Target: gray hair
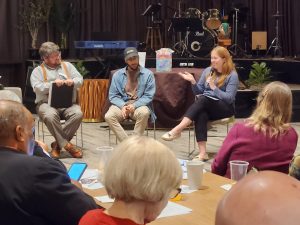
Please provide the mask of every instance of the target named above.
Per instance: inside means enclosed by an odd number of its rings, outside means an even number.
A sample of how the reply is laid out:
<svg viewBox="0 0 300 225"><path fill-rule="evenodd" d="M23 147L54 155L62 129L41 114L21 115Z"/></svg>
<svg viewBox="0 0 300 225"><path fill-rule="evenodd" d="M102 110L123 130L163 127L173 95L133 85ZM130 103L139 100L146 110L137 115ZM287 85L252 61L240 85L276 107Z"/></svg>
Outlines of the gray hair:
<svg viewBox="0 0 300 225"><path fill-rule="evenodd" d="M55 52L59 52L59 46L52 42L44 42L41 46L39 50L40 57L42 58L47 57L51 54Z"/></svg>
<svg viewBox="0 0 300 225"><path fill-rule="evenodd" d="M18 96L18 95L13 92L9 90L0 90L0 100L9 100L14 101L20 103L22 103L21 99Z"/></svg>
<svg viewBox="0 0 300 225"><path fill-rule="evenodd" d="M17 125L22 125L24 128L28 120L29 111L28 113L28 111L21 103L9 100L0 100L0 140L6 140L6 139L14 136L15 134L15 129Z"/></svg>
<svg viewBox="0 0 300 225"><path fill-rule="evenodd" d="M154 139L142 136L131 136L119 144L116 148L105 170L104 179L104 184L108 194L110 197L127 202L137 201L158 202L170 195L171 190L179 187L182 179L182 171L178 161L172 151L166 146Z"/></svg>

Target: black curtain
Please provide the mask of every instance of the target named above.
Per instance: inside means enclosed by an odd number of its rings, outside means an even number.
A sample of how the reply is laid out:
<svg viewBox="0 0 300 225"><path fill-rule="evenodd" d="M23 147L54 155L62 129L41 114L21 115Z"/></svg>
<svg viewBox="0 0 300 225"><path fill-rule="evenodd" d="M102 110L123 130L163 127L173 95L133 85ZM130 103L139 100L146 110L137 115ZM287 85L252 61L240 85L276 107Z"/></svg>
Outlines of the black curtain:
<svg viewBox="0 0 300 225"><path fill-rule="evenodd" d="M74 57L75 53L73 41L78 40L91 40L93 32L114 32L119 40L132 40L145 41L146 31L146 27L151 24L151 18L141 16L141 13L146 9L149 4L160 2L162 5L160 16L162 20L162 30L164 46L168 47L172 47L172 29L168 30L171 20L175 13L178 15L179 2L181 2L182 13L189 8L198 8L202 13L210 9L218 9L221 14L232 14L234 8L240 8L241 18L240 24L245 28L244 32L238 32L247 37L239 37L239 43L243 48L245 42L251 42L251 31L267 31L268 47L275 36L275 19L272 15L276 14L276 0L197 0L186 0L182 1L170 0L99 0L72 0L76 6L76 11L74 25L69 34L69 47L71 50L70 57ZM4 76L8 83L14 82L14 78L25 82L25 78L22 74L25 70L23 66L25 61L28 57L27 49L30 47L30 39L28 34L17 27L20 21L19 14L21 7L27 0L0 0L0 75ZM300 4L300 0L278 0L279 4L279 13L283 16L279 18L279 34L284 56L300 56L300 43L296 41L300 35L300 29L297 29L300 18L299 12ZM46 25L40 29L38 40L38 45L47 40L47 32ZM50 27L50 41L58 42L59 36L54 27Z"/></svg>
<svg viewBox="0 0 300 225"><path fill-rule="evenodd" d="M179 1L169 0L160 0L162 1L148 0L143 1L137 0L129 0L125 1L119 0L107 0L103 1L93 0L79 0L79 7L82 13L79 14L80 25L80 36L76 37L82 40L90 40L92 32L101 32L105 31L116 32L119 39L145 41L146 31L147 25L150 25L150 18L141 16L141 13L146 9L149 4L160 2L163 6L161 10L162 27L162 31L164 39L164 45L170 47L171 43L172 30L168 31L171 19L179 8ZM202 13L210 9L218 9L221 14L228 14L231 19L234 12L233 8L240 8L239 15L240 19L239 30L239 34L247 35L247 41L251 43L251 31L267 31L268 47L275 36L275 26L276 22L273 16L276 12L276 0L221 0L201 1L191 0L189 1L181 1L181 9L182 13L189 8L198 8ZM296 29L297 24L300 20L300 16L298 12L300 8L300 1L296 0L278 0L279 6L279 12L283 17L279 17L279 35L284 56L294 56L300 54L300 43L296 43L296 39L300 34L300 29ZM243 37L238 37L239 43L244 48Z"/></svg>

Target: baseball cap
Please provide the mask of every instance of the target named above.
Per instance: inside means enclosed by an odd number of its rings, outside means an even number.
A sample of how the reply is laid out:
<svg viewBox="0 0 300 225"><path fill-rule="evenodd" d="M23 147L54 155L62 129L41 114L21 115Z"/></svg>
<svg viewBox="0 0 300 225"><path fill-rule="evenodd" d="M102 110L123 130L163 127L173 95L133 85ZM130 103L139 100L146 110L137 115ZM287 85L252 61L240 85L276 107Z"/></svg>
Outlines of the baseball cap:
<svg viewBox="0 0 300 225"><path fill-rule="evenodd" d="M125 49L124 52L124 58L126 62L129 58L136 56L138 56L138 52L136 48L132 47L129 47Z"/></svg>

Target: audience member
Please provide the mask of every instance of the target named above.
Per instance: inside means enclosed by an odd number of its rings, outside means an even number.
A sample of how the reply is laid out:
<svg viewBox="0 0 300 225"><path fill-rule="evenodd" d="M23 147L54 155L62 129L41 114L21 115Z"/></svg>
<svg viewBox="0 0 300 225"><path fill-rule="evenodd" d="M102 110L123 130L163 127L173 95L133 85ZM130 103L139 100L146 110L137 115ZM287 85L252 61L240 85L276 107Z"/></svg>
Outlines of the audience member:
<svg viewBox="0 0 300 225"><path fill-rule="evenodd" d="M259 170L274 170L279 172L288 173L289 164L295 151L297 144L298 136L296 132L289 123L291 119L292 107L292 94L290 89L286 84L276 81L265 86L258 96L256 108L250 117L244 121L235 124L229 132L212 164L212 172L230 178L230 170L229 161L234 160L244 160L249 162L248 170L254 167Z"/></svg>
<svg viewBox="0 0 300 225"><path fill-rule="evenodd" d="M34 155L42 157L50 157L49 153L48 152L48 146L44 143L40 141L36 140L35 141L35 142L33 154ZM9 90L0 90L0 100L8 100L17 102L22 103L20 98L13 92Z"/></svg>
<svg viewBox="0 0 300 225"><path fill-rule="evenodd" d="M83 79L81 75L71 63L62 61L58 45L51 42L45 42L40 47L39 52L43 62L40 66L36 67L33 71L30 78L33 89L36 95L35 103L37 104L37 113L42 120L46 125L49 131L55 140L51 145L52 150L50 155L54 158L59 158L61 149L63 148L69 152L74 158L82 158L82 153L81 149L77 148L70 142L80 125L82 120L82 112L80 106L75 103L77 95L76 93L77 89L82 85ZM54 108L49 105L48 102L49 89L53 82L59 87L63 85L74 86L73 102L74 104L68 108ZM65 124L63 126L60 122L61 118L65 120Z"/></svg>
<svg viewBox="0 0 300 225"><path fill-rule="evenodd" d="M289 175L299 180L300 182L300 155L296 155L292 160L289 167Z"/></svg>
<svg viewBox="0 0 300 225"><path fill-rule="evenodd" d="M1 224L28 225L37 224L41 225L45 224L64 224L73 225L78 224L79 220L86 211L97 208L97 206L93 199L72 184L65 170L58 161L45 157L37 157L33 156L34 140L33 135L34 121L32 115L22 104L12 101L0 100L0 188L1 186L0 199Z"/></svg>
<svg viewBox="0 0 300 225"><path fill-rule="evenodd" d="M111 129L115 134L118 140L122 141L128 137L120 123L126 119L131 119L135 121L134 131L135 135L143 135L144 131L147 126L149 116L151 113L152 120L155 120L155 115L151 106L152 101L155 93L155 79L153 73L149 70L139 65L139 58L137 50L133 47L125 48L124 54L124 58L127 65L126 67L117 71L112 77L112 78L109 90L109 98L111 105L108 111L105 115L105 119Z"/></svg>
<svg viewBox="0 0 300 225"><path fill-rule="evenodd" d="M179 187L182 179L182 171L177 159L171 150L159 142L151 138L145 137L132 136L120 143L114 151L113 155L108 164L105 171L104 184L109 196L115 200L112 206L105 211L99 210L88 211L80 221L79 225L94 225L98 224L117 225L130 225L145 224L155 220L166 205L169 199L176 196L180 191Z"/></svg>
<svg viewBox="0 0 300 225"><path fill-rule="evenodd" d="M298 225L300 216L299 211L300 185L299 181L284 174L272 171L262 171L264 172L255 173L248 175L232 187L230 191L225 195L218 205L216 216L215 225L294 225Z"/></svg>
<svg viewBox="0 0 300 225"><path fill-rule="evenodd" d="M217 45L211 52L211 66L205 69L197 83L193 75L187 72L179 73L180 76L191 83L194 94L198 95L194 103L189 108L185 114L184 117L180 123L170 131L166 133L162 136L162 140L171 141L181 136L181 132L195 120L195 126L196 138L200 153L195 159L202 160L207 160L208 158L206 153L207 131L207 124L209 120L215 120L220 119L234 115L234 109L235 97L239 82L237 74L231 57L229 51L225 48Z"/></svg>

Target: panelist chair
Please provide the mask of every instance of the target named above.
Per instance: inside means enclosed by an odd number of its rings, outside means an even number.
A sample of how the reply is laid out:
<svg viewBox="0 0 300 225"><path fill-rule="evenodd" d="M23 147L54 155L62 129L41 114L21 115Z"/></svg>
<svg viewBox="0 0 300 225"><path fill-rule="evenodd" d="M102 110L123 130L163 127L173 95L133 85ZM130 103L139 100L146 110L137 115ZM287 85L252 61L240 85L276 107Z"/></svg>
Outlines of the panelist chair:
<svg viewBox="0 0 300 225"><path fill-rule="evenodd" d="M38 116L37 115L38 127L38 137L41 137L41 135L44 143L45 141L45 136L53 136L50 133L48 134L45 133L44 126L45 125L43 119ZM82 150L83 146L83 133L82 122L81 122L79 127L74 135L76 144L77 147L81 147ZM79 87L76 91L77 97L76 102L80 107L80 98L78 97L79 95ZM63 126L65 122L65 120L60 120L61 125ZM81 142L79 146L78 136L80 137L80 140Z"/></svg>
<svg viewBox="0 0 300 225"><path fill-rule="evenodd" d="M229 128L230 124L233 124L235 120L235 118L234 116L230 116L232 117L224 118L216 120L209 121L207 125L208 129L208 137L226 137L229 131ZM189 136L188 153L188 157L190 157L192 155L196 148L196 141L195 126L193 122L192 125L188 127L189 132ZM209 134L209 130L215 129L215 127L213 127L217 125L224 125L226 128L226 135L211 135ZM193 138L193 149L191 152L191 140ZM194 130L194 137L192 137L192 130Z"/></svg>
<svg viewBox="0 0 300 225"><path fill-rule="evenodd" d="M42 135L42 139L44 143L45 141L45 136L53 136L49 133L50 134L47 134L45 129L44 126L45 125L43 120L38 116L37 118L38 124L38 137L40 138ZM79 147L83 148L83 135L82 122L81 122L79 127L75 134L74 135L75 139L75 143L77 147ZM65 121L66 120L60 120L61 125L64 125ZM80 146L79 144L78 135L80 138Z"/></svg>

